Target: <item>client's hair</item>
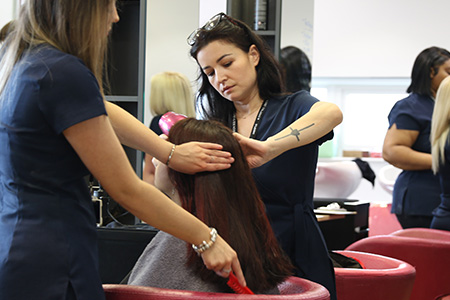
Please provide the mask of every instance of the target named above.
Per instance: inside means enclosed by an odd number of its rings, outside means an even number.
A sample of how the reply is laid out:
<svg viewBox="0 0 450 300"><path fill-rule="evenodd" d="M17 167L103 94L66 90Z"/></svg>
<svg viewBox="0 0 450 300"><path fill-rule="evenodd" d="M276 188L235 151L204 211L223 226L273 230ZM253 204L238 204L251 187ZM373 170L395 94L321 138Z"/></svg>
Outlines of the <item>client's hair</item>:
<svg viewBox="0 0 450 300"><path fill-rule="evenodd" d="M191 141L212 142L223 145L223 150L231 153L235 160L229 169L212 172L204 172L191 175L180 173L170 169L169 174L179 193L182 206L207 224L217 229L219 233L237 252L248 286L256 293L271 289L291 275L292 265L279 246L265 213L265 207L260 197L247 162L238 142L234 137L231 130L218 122L192 119L188 118L177 122L169 131L169 141L175 144L179 144ZM208 270L194 251L189 246L188 263L206 281L221 282L224 280Z"/></svg>

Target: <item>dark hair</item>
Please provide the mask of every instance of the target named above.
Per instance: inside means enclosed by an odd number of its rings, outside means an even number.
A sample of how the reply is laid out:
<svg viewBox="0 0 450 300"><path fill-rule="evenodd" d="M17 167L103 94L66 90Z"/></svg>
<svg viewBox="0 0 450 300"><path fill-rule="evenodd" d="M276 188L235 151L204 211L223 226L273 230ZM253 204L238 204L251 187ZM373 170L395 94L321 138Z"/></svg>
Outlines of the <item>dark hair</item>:
<svg viewBox="0 0 450 300"><path fill-rule="evenodd" d="M197 56L200 51L211 42L219 40L233 44L248 54L251 45L255 45L260 54L260 60L258 65L256 66L259 95L262 99L268 99L284 92L284 84L281 69L278 63L266 42L253 32L251 28L243 22L228 16L224 16L221 21L215 27L210 30L201 29L198 33L196 40L190 51L190 55L197 61ZM227 125L231 124L230 119L231 115L235 110L233 103L221 96L209 82L208 78L204 72L199 67L199 78L201 84L197 98L198 107L202 108L204 116L210 119L216 119ZM206 95L207 105L203 102Z"/></svg>
<svg viewBox="0 0 450 300"><path fill-rule="evenodd" d="M191 141L213 142L223 144L223 150L229 151L236 160L229 169L212 172L204 172L191 175L180 173L170 169L169 174L179 193L182 206L208 225L217 229L219 233L237 252L249 288L256 292L263 292L275 287L291 274L292 267L289 260L280 247L275 237L265 212L265 207L260 197L247 162L238 142L234 137L231 130L217 121L201 120L187 118L176 123L169 132L169 141L175 144L179 144ZM223 278L216 276L204 266L200 257L193 251L192 247L188 247L188 263L204 280L212 282L223 282Z"/></svg>
<svg viewBox="0 0 450 300"><path fill-rule="evenodd" d="M431 82L430 73L432 69L435 74L437 74L439 67L447 61L450 57L450 52L445 49L437 47L431 47L424 50L419 54L415 60L412 71L411 80L411 84L407 89L407 93L416 93L418 94L432 97L433 95L431 91Z"/></svg>
<svg viewBox="0 0 450 300"><path fill-rule="evenodd" d="M311 88L310 84L311 82L311 65L310 61L305 53L300 49L296 47L292 46L288 46L281 49L280 54L280 63L282 67L287 91L293 93L300 90L306 90L309 92Z"/></svg>

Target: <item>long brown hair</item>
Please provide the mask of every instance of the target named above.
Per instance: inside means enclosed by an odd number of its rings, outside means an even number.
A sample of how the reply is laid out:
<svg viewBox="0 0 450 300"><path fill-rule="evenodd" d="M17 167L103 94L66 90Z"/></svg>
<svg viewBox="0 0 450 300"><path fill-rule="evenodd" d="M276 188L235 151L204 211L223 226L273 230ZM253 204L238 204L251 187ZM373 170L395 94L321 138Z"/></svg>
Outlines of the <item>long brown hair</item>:
<svg viewBox="0 0 450 300"><path fill-rule="evenodd" d="M14 23L14 28L8 35L1 49L2 57L0 63L0 93L2 92L14 66L25 52L40 44L48 44L64 52L80 58L93 73L97 80L102 91L104 63L107 45L107 31L110 9L111 5L115 5L115 0L28 0L22 5L18 19Z"/></svg>
<svg viewBox="0 0 450 300"><path fill-rule="evenodd" d="M265 207L260 197L247 162L239 145L229 128L215 121L198 120L190 118L177 122L171 129L169 133L169 140L175 144L179 144L191 141L199 141L220 143L225 151L229 151L236 160L229 169L213 172L205 172L194 175L188 175L171 170L169 172L172 181L178 190L183 208L191 212L204 222L217 229L219 233L237 252L248 286L255 292L263 292L273 288L291 274L292 267L289 260L279 246L265 213ZM190 247L188 264L193 267L204 280L215 282L220 282L221 278L206 269L202 261Z"/></svg>

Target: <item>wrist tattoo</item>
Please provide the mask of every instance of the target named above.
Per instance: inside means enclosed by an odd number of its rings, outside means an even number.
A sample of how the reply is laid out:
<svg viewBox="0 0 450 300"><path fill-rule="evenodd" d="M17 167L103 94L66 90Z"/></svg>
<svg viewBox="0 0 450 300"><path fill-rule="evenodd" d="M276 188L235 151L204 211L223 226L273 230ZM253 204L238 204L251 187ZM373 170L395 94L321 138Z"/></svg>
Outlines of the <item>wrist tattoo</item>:
<svg viewBox="0 0 450 300"><path fill-rule="evenodd" d="M299 136L300 136L300 132L315 125L315 123L313 123L301 129L292 129L290 126L289 129L291 129L291 133L285 136L275 139L275 141L286 138L287 137L291 136L295 136L297 139L297 141L300 141Z"/></svg>

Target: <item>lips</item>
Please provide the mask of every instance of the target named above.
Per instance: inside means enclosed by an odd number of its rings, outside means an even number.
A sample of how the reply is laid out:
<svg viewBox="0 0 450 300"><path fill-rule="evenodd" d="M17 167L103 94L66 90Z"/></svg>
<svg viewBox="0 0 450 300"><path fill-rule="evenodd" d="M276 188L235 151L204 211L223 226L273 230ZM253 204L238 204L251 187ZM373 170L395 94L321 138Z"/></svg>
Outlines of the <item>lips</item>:
<svg viewBox="0 0 450 300"><path fill-rule="evenodd" d="M222 93L225 94L230 91L233 87L234 86L227 86L222 89Z"/></svg>

